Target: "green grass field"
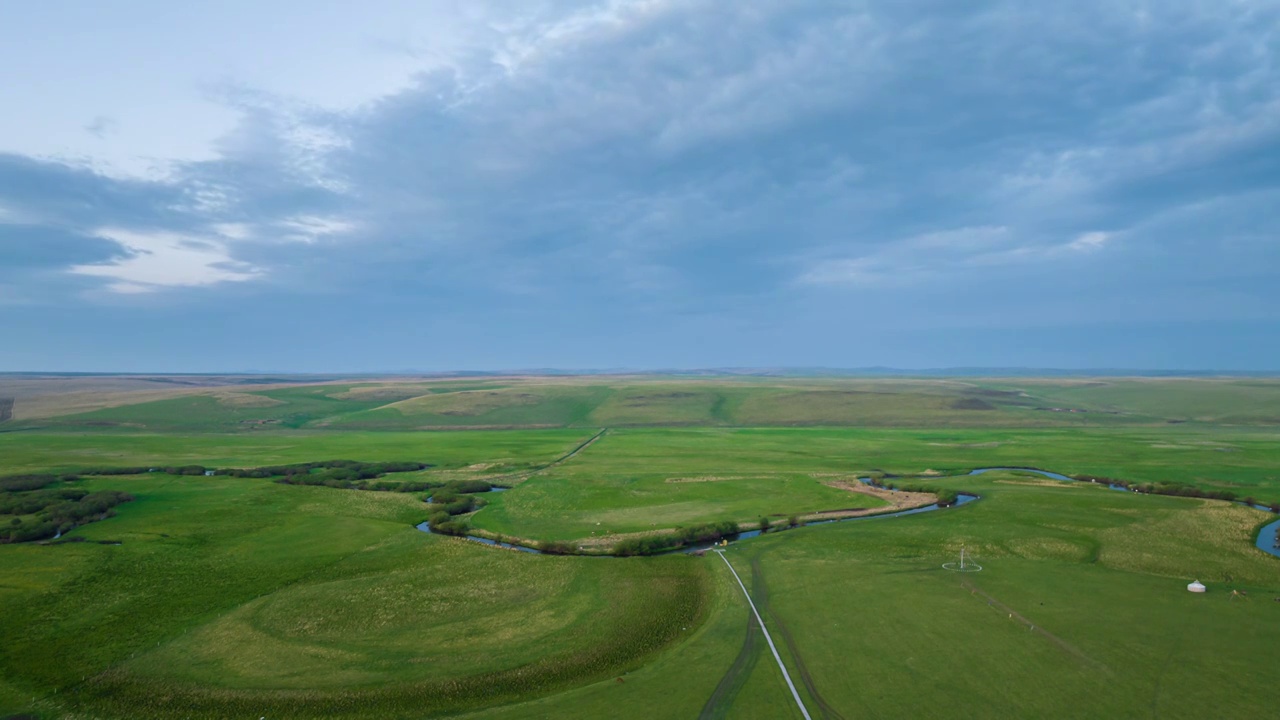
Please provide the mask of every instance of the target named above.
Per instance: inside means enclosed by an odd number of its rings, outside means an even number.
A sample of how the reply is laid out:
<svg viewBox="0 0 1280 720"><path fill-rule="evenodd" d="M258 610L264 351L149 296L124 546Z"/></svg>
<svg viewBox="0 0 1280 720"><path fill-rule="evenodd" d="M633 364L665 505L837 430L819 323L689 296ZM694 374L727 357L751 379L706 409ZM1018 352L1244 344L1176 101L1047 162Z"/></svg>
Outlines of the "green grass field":
<svg viewBox="0 0 1280 720"><path fill-rule="evenodd" d="M512 487L467 519L475 529L533 540L582 541L728 520L746 522L841 509L886 507L884 500L849 490L866 473L981 495L978 502L930 513L802 527L734 543L725 554L748 586L813 717L1265 717L1275 714L1270 673L1280 654L1280 560L1253 547L1253 534L1275 516L1226 502L1117 492L1089 483L1059 483L1017 471L961 476L977 467L1025 466L1148 482L1175 482L1280 501L1280 383L1266 380L873 380L505 378L401 383L349 382L182 396L0 425L0 474L64 472L103 465L245 467L335 459L426 462L433 467L394 479L485 479ZM77 480L77 489L126 491L136 498L55 543L0 544L0 718L484 718L783 718L800 716L735 581L717 555L610 558L536 556L417 531L430 509L421 495L278 484L266 479L155 474ZM942 569L963 547L982 572L959 574ZM1193 578L1210 586L1203 596L1185 592Z"/></svg>

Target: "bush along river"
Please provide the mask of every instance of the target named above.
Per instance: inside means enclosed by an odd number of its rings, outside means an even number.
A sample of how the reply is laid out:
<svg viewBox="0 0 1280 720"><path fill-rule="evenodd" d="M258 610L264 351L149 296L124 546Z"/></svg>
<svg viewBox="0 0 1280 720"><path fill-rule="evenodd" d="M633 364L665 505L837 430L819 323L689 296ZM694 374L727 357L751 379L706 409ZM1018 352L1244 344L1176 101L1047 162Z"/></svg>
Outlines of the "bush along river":
<svg viewBox="0 0 1280 720"><path fill-rule="evenodd" d="M847 522L879 520L931 512L950 507L963 505L980 499L977 495L957 493L955 502L949 505L933 504L909 509L850 517L812 520L795 525L780 524L765 531L760 529L717 533L714 539L689 542L667 547L642 548L637 551L617 550L613 552L583 552L567 543L561 544L557 550L549 551L472 534L453 535L488 545L533 554L554 554L596 557L609 557L702 552L723 543L731 543L752 538L766 533L771 534L798 527ZM436 534L451 534L447 533L434 533L428 520L415 526L419 531ZM491 492L504 491L510 489L494 487ZM859 478L863 483L870 484L870 478Z"/></svg>
<svg viewBox="0 0 1280 720"><path fill-rule="evenodd" d="M471 541L531 554L554 554L602 557L702 552L723 542L731 543L756 537L766 532L770 534L798 527L846 522L879 520L931 512L950 507L964 505L979 499L977 495L957 492L955 502L945 505L936 503L925 506L898 511L841 518L811 520L795 526L781 524L764 531L759 529L746 531L717 533L714 539L679 543L674 546L641 548L637 551L609 552L584 552L568 543L557 543L554 550L545 551L541 549L507 542L472 534L460 535ZM1027 472L1057 481L1104 483L1113 491L1142 493L1141 491L1103 478L1075 477L1030 467L992 467L971 470L969 476L999 471ZM1255 544L1260 550L1280 558L1280 519L1261 527ZM1235 501L1264 511L1275 512L1275 507ZM429 522L422 522L415 527L422 532L433 533ZM502 492L511 488L493 486L488 492ZM863 484L874 484L872 478L858 478Z"/></svg>

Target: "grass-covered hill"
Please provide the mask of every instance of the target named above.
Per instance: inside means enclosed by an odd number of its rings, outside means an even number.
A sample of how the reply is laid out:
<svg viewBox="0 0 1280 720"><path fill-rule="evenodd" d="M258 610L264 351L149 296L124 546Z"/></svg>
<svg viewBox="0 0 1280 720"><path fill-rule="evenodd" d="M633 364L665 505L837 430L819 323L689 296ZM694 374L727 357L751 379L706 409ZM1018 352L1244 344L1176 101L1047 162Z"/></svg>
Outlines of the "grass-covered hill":
<svg viewBox="0 0 1280 720"><path fill-rule="evenodd" d="M699 426L1050 427L1180 424L1280 426L1280 379L1127 379L925 379L719 378L622 377L546 378L515 377L465 380L334 382L283 385L204 388L179 387L159 398L155 389L132 394L115 390L102 392L99 409L79 411L92 401L82 389L77 404L42 403L38 395L16 402L12 418L0 428L63 428L255 432L276 429L385 430L574 427Z"/></svg>

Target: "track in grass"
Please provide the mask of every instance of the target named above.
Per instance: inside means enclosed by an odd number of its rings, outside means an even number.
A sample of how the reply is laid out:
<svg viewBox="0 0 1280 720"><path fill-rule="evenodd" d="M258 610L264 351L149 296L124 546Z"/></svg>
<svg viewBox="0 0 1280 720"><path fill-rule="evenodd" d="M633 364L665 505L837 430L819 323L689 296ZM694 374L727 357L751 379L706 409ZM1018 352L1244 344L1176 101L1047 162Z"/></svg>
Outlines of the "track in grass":
<svg viewBox="0 0 1280 720"><path fill-rule="evenodd" d="M752 589L758 606L768 615L787 646L803 683L817 705L824 720L845 720L843 715L830 705L818 690L810 672L806 666L795 642L787 627L778 615L771 611L767 587L758 557L754 557L750 563L753 575Z"/></svg>
<svg viewBox="0 0 1280 720"><path fill-rule="evenodd" d="M733 703L753 671L759 658L760 627L753 614L748 608L747 619L747 628L741 650L714 690L698 716L699 720L722 720L727 714Z"/></svg>
<svg viewBox="0 0 1280 720"><path fill-rule="evenodd" d="M741 579L722 551L717 550L716 552L730 569L748 602L781 672L801 713L806 720L812 719L798 692L774 644L752 599Z"/></svg>

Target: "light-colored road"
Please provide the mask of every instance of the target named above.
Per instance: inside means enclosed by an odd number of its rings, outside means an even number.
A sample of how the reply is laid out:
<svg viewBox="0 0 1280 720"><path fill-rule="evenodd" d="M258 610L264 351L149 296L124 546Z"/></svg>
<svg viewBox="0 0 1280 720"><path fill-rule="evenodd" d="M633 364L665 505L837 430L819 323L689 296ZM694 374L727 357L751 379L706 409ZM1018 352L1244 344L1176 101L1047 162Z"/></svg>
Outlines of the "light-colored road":
<svg viewBox="0 0 1280 720"><path fill-rule="evenodd" d="M722 559L731 571L743 592L760 627L796 703L805 720L812 720L778 652L766 626L758 612L745 586L733 567L724 554L723 550L716 549L715 551Z"/></svg>

